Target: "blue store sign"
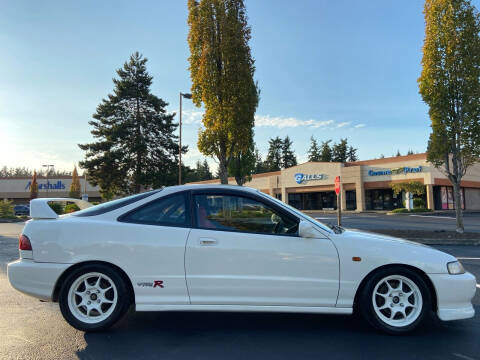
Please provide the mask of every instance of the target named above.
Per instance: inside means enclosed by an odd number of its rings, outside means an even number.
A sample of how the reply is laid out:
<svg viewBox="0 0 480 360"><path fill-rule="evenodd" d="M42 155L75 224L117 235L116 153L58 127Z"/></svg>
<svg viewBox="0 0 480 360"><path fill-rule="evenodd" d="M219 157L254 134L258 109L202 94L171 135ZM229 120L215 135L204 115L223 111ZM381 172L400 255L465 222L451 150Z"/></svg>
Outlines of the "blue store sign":
<svg viewBox="0 0 480 360"><path fill-rule="evenodd" d="M413 173L417 173L422 172L422 168L423 167L420 166L416 167L404 167L392 169L387 169L375 171L373 170L369 170L368 173L369 176L373 176L392 175L404 174Z"/></svg>
<svg viewBox="0 0 480 360"><path fill-rule="evenodd" d="M322 174L310 174L296 173L294 177L295 177L295 181L299 184L303 184L309 181L316 180L324 180L326 177L326 175Z"/></svg>
<svg viewBox="0 0 480 360"><path fill-rule="evenodd" d="M45 189L52 190L63 190L67 187L66 186L61 180L59 180L55 183L51 183L50 181L47 181L47 183L38 183L38 190L47 190ZM29 181L26 186L25 189L26 190L30 190L31 185L31 181Z"/></svg>

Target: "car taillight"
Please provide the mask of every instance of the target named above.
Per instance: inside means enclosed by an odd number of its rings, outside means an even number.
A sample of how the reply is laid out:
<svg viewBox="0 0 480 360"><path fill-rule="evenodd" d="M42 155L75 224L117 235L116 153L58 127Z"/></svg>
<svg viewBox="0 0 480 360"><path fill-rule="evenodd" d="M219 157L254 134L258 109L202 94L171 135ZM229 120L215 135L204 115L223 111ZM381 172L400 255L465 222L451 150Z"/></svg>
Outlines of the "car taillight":
<svg viewBox="0 0 480 360"><path fill-rule="evenodd" d="M32 247L29 239L26 235L22 234L19 238L19 250L32 250Z"/></svg>

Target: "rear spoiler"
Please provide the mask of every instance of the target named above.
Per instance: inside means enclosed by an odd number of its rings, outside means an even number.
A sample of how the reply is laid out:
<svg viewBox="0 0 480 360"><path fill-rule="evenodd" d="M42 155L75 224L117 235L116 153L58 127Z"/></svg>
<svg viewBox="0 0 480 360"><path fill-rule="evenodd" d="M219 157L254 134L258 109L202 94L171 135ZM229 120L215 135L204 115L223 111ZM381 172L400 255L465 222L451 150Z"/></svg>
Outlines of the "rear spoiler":
<svg viewBox="0 0 480 360"><path fill-rule="evenodd" d="M49 202L72 202L76 204L80 209L84 209L93 205L87 201L71 198L38 198L30 201L30 216L35 219L57 219L59 216L55 212L49 205Z"/></svg>

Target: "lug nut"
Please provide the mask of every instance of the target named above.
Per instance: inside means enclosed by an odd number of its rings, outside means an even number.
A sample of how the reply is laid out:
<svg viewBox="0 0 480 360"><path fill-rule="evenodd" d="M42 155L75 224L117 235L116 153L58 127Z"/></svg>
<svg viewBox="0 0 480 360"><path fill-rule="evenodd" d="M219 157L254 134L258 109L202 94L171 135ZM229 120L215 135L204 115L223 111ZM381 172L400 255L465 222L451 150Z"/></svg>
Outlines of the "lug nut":
<svg viewBox="0 0 480 360"><path fill-rule="evenodd" d="M96 302L100 303L100 299Z"/></svg>
<svg viewBox="0 0 480 360"><path fill-rule="evenodd" d="M90 305L91 303L91 301L88 301L87 304Z"/></svg>
<svg viewBox="0 0 480 360"><path fill-rule="evenodd" d="M86 291L86 294L89 295L90 293L90 291Z"/></svg>
<svg viewBox="0 0 480 360"><path fill-rule="evenodd" d="M400 303L400 306L403 307L405 305L402 303Z"/></svg>

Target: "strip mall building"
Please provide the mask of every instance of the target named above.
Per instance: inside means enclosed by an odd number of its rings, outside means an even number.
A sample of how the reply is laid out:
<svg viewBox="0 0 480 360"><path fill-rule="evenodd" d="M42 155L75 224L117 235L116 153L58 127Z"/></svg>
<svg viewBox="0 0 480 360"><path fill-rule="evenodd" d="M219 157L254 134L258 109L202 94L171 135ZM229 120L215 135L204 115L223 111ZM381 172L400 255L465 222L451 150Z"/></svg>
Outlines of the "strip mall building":
<svg viewBox="0 0 480 360"><path fill-rule="evenodd" d="M331 210L337 207L334 189L334 183L336 176L340 176L342 187L341 206L342 210L354 210L358 211L373 210L389 210L405 206L406 193L395 195L392 189L392 183L398 183L416 181L425 185L424 203L429 209L436 210L454 209L453 188L450 182L442 172L426 160L426 153L410 155L346 163L318 162L309 162L279 171L253 175L252 180L245 185L265 192L301 210ZM462 181L462 208L469 210L480 210L480 162L470 168ZM219 183L218 179L200 183ZM229 178L229 184L236 184L234 178Z"/></svg>
<svg viewBox="0 0 480 360"><path fill-rule="evenodd" d="M0 178L0 200L5 199L12 200L16 204L27 204L30 200L30 188L32 177L12 177L8 178ZM69 197L69 191L72 180L72 176L61 176L47 179L43 177L37 177L38 191L38 197L42 198L49 197L57 197L62 198ZM85 188L85 180L80 178L81 191L82 193L86 190L90 201L100 201L101 197L100 198L99 188L87 183Z"/></svg>

